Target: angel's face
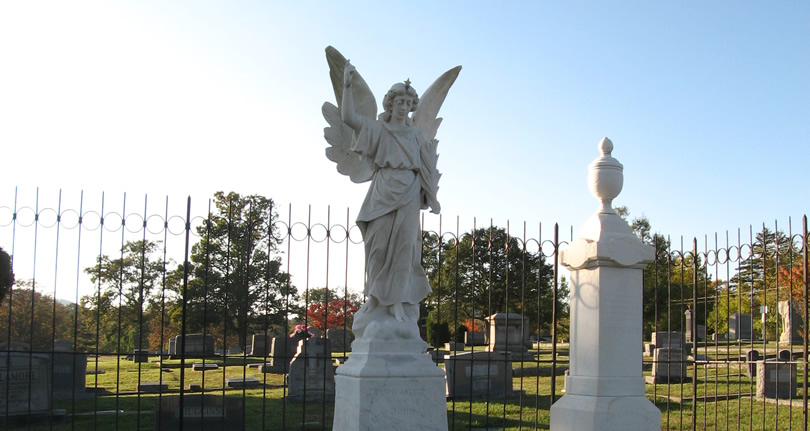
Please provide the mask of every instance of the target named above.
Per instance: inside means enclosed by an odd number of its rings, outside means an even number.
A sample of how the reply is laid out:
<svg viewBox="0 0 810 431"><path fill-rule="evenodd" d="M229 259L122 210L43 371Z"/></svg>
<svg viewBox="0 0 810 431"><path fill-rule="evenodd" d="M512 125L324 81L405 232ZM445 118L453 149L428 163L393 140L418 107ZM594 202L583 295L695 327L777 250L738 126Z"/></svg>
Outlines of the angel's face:
<svg viewBox="0 0 810 431"><path fill-rule="evenodd" d="M392 119L398 121L404 121L408 115L411 111L413 106L413 98L409 96L405 95L397 96L393 99L392 108Z"/></svg>

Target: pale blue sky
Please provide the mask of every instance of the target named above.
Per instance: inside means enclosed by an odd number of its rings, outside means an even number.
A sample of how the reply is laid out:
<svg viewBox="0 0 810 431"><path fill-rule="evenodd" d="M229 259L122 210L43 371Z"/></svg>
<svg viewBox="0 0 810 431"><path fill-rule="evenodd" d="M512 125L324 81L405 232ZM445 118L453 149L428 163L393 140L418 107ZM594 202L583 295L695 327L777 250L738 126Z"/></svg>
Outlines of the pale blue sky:
<svg viewBox="0 0 810 431"><path fill-rule="evenodd" d="M420 93L444 71L459 64L464 67L441 112L444 121L438 133L442 177L440 196L445 217L516 223L557 223L577 229L598 206L586 187L587 166L597 155L597 144L604 135L614 140L614 156L625 166L625 189L614 203L630 207L632 216L647 215L655 231L688 238L793 219L795 225L810 208L807 164L810 159L810 3L805 1L665 2L636 1L526 2L231 2L195 1L47 2L0 2L0 139L4 153L4 203L17 187L29 195L37 185L45 190L126 192L136 195L208 198L216 189L263 194L285 204L359 208L366 188L338 175L324 154L322 103L333 99L323 48L331 44L352 60L379 99L393 82L409 78Z"/></svg>

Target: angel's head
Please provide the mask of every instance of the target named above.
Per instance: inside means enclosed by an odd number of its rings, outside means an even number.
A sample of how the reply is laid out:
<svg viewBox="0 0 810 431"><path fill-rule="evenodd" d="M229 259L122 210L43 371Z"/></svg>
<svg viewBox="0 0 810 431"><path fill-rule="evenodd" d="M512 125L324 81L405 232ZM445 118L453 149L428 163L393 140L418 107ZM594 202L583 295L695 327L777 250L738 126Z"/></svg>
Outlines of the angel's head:
<svg viewBox="0 0 810 431"><path fill-rule="evenodd" d="M383 99L383 107L385 111L383 117L383 121L389 122L395 113L395 103L398 110L405 110L405 115L416 110L419 102L417 93L410 84L410 80L403 83L397 83L392 86Z"/></svg>

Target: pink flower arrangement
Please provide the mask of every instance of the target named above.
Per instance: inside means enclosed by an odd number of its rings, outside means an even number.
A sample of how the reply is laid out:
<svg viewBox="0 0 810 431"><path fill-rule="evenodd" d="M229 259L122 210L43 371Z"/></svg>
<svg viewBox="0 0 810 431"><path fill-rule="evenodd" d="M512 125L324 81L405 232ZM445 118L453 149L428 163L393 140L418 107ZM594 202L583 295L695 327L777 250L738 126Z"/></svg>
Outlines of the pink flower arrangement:
<svg viewBox="0 0 810 431"><path fill-rule="evenodd" d="M290 334L290 338L307 339L313 336L313 335L309 330L307 326L303 324L296 325L292 334Z"/></svg>

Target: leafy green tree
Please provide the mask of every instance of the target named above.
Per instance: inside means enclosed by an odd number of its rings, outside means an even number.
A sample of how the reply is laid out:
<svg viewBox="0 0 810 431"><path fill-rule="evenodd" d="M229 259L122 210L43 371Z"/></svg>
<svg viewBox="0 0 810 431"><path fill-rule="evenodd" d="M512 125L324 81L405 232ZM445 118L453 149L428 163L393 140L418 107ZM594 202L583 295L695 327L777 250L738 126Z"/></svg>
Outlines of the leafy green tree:
<svg viewBox="0 0 810 431"><path fill-rule="evenodd" d="M162 306L176 302L179 279L175 276L167 273L166 267L176 265L172 260L164 262L162 253L161 242L145 240L127 241L122 247L120 256L115 259L105 255L100 256L98 264L84 269L97 289L95 294L87 295L81 299L83 333L98 333L98 343L101 351L111 352L115 351L128 352L135 348L146 348L153 344L157 347L152 331L160 331L163 324L156 326L155 322L162 322Z"/></svg>
<svg viewBox="0 0 810 431"><path fill-rule="evenodd" d="M11 257L0 247L0 303L2 303L3 299L8 291L14 283L14 275L12 269Z"/></svg>
<svg viewBox="0 0 810 431"><path fill-rule="evenodd" d="M734 292L741 292L752 297L752 309L754 315L759 312L760 306L767 306L770 311L766 315L766 336L771 339L777 336L778 301L786 300L792 297L790 277L785 278L785 273L790 273L793 267L801 265L803 255L800 249L781 231L774 232L764 226L761 232L756 233L751 249L751 253L740 263L740 270L730 281L730 288ZM753 323L755 332L762 333L762 320L754 316Z"/></svg>
<svg viewBox="0 0 810 431"><path fill-rule="evenodd" d="M732 291L727 284L716 289L716 298L715 307L713 311L709 313L707 320L707 328L711 329L716 333L720 334L729 332L728 322L730 314L741 313L751 314L751 301L749 296L746 292Z"/></svg>
<svg viewBox="0 0 810 431"><path fill-rule="evenodd" d="M553 269L540 254L528 251L520 239L507 234L506 229L497 227L475 229L462 235L460 239L450 238L440 242L434 233L425 236L423 258L433 291L426 302L427 312L437 314L432 323L448 322L450 327L455 329L468 318L479 318L499 312L513 312L528 316L533 327L537 328L542 324L539 320L550 323L553 304ZM567 286L560 285L558 296L558 317L564 313L565 307L563 300L567 295Z"/></svg>
<svg viewBox="0 0 810 431"><path fill-rule="evenodd" d="M699 299L705 297L711 284L705 265L698 256L694 256L691 250L673 250L669 239L658 233L652 233L652 225L648 218L642 215L629 223L632 230L642 242L653 247L655 252L655 260L644 268L643 275L643 314L644 336L648 338L653 331L684 331L685 313L692 305L696 290ZM706 301L698 301L698 309L692 313L700 324L710 310L711 304L707 305ZM627 207L618 207L616 212L626 220L630 213ZM695 288L695 271L697 271L697 288Z"/></svg>
<svg viewBox="0 0 810 431"><path fill-rule="evenodd" d="M33 351L51 351L53 340L63 338L73 339L73 322L74 308L66 305L39 290L34 288L34 283L29 280L17 282L17 287L11 290L0 306L0 342L10 341L28 343Z"/></svg>
<svg viewBox="0 0 810 431"><path fill-rule="evenodd" d="M274 224L276 217L272 199L257 195L242 196L233 192L228 193L216 192L213 201L213 210L197 229L200 239L192 248L190 257L191 265L189 269L190 276L185 297L186 305L185 322L187 332L221 332L223 337L237 336L240 346L245 346L250 330L258 330L266 326L284 324L286 307L291 306L291 312L302 311L296 306L298 298L296 290L290 283L290 276L281 270L281 259L277 256L280 240ZM183 316L175 310L173 318L178 327Z"/></svg>

